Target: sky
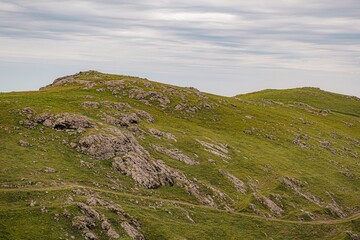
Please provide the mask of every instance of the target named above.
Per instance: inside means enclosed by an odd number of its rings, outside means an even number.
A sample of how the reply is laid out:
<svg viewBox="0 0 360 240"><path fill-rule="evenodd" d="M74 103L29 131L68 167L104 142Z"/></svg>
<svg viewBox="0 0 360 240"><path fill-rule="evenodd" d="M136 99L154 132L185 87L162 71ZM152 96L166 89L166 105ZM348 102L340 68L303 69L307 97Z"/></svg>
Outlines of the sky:
<svg viewBox="0 0 360 240"><path fill-rule="evenodd" d="M193 86L203 91L228 96L271 88L279 89L310 86L344 94L360 96L360 0L250 0L170 0L62 0L0 0L0 92L34 90L51 83L55 78L87 70L97 70L102 72L138 76L161 82L182 86Z"/></svg>

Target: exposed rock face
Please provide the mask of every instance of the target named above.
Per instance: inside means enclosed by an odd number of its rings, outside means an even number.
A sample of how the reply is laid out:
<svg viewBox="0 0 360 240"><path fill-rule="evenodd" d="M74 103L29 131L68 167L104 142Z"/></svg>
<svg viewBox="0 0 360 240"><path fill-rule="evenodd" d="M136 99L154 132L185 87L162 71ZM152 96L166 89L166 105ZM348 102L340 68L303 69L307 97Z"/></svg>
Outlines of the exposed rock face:
<svg viewBox="0 0 360 240"><path fill-rule="evenodd" d="M145 240L145 237L135 228L130 224L127 222L122 222L120 225L129 236L130 237L134 240Z"/></svg>
<svg viewBox="0 0 360 240"><path fill-rule="evenodd" d="M50 127L54 129L61 130L72 129L74 130L82 128L92 128L93 124L88 117L83 116L78 114L74 114L64 113L53 115L55 114L49 114L45 113L38 116L34 119L34 121L43 125L47 127Z"/></svg>
<svg viewBox="0 0 360 240"><path fill-rule="evenodd" d="M199 162L187 156L177 149L169 149L159 146L152 144L151 146L157 151L165 154L172 158L183 162L189 165L194 165L199 164Z"/></svg>
<svg viewBox="0 0 360 240"><path fill-rule="evenodd" d="M226 176L229 181L232 182L239 193L246 194L247 192L247 188L245 183L244 182L233 175L227 172L220 170L219 171L222 175Z"/></svg>
<svg viewBox="0 0 360 240"><path fill-rule="evenodd" d="M280 216L284 213L284 210L275 203L270 199L258 193L253 195L255 196L254 197L261 203L265 206L272 212Z"/></svg>
<svg viewBox="0 0 360 240"><path fill-rule="evenodd" d="M100 134L96 134L82 137L79 142L77 149L78 151L94 157L100 160L109 159L120 154L124 154L129 152L133 152L143 154L144 150L143 149L134 137L130 134L123 133L123 132L116 128L112 128L108 130L113 134L104 133Z"/></svg>
<svg viewBox="0 0 360 240"><path fill-rule="evenodd" d="M184 187L189 194L195 196L200 203L210 206L215 207L217 206L211 196L205 194L200 191L200 187L194 181L190 180L181 172L168 166L162 161L158 160L156 164L169 174L172 178L176 180L175 184L181 187Z"/></svg>
<svg viewBox="0 0 360 240"><path fill-rule="evenodd" d="M96 226L95 220L89 217L85 216L75 216L72 221L72 226L78 229L94 229Z"/></svg>
<svg viewBox="0 0 360 240"><path fill-rule="evenodd" d="M137 116L140 118L146 119L147 121L147 122L151 123L155 122L155 119L150 114L143 110L140 110L136 111Z"/></svg>
<svg viewBox="0 0 360 240"><path fill-rule="evenodd" d="M303 193L299 187L300 186L297 182L292 180L292 178L287 177L282 180L283 184L288 188L294 191L297 195L301 196L311 202L321 207L327 208L332 214L341 218L346 216L347 214L343 212L341 208L336 202L333 196L333 194L328 193L328 194L332 200L332 202L331 203L327 203L322 201L318 198L311 194L307 193Z"/></svg>
<svg viewBox="0 0 360 240"><path fill-rule="evenodd" d="M156 188L167 185L171 186L175 183L167 170L161 167L163 166L157 164L153 161L148 158L147 155L141 155L130 153L122 157L118 157L114 159L112 166L117 170L122 173L132 177L137 183L146 188L151 189Z"/></svg>
<svg viewBox="0 0 360 240"><path fill-rule="evenodd" d="M136 124L140 122L140 120L137 114L136 113L132 113L127 115L122 118L122 125L127 126L129 126L131 124Z"/></svg>
<svg viewBox="0 0 360 240"><path fill-rule="evenodd" d="M220 157L228 159L231 158L227 155L228 153L228 146L223 144L217 143L217 144L205 142L198 139L195 140L202 145L205 149L207 151Z"/></svg>

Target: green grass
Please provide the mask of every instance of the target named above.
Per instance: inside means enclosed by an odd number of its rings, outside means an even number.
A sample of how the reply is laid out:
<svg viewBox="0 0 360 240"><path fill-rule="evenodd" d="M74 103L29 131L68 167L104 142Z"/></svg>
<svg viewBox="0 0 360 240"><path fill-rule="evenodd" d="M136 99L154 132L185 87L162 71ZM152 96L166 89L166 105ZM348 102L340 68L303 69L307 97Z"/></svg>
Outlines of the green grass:
<svg viewBox="0 0 360 240"><path fill-rule="evenodd" d="M346 230L359 234L359 218L346 218L342 220L330 213L328 209L316 205L283 186L281 180L287 175L307 183L302 191L316 196L326 203L332 202L328 192L333 194L338 204L350 216L358 214L360 194L360 161L343 148L355 154L360 152L359 140L360 132L360 102L354 98L310 88L283 90L269 90L238 96L232 98L206 94L206 98L199 97L189 89L177 87L173 94L166 92L168 85L152 82L153 88L144 85L144 79L91 72L81 73L77 78L96 82L99 86L86 90L80 85L50 87L41 91L0 93L0 239L41 239L44 235L49 239L68 238L72 235L81 240L81 231L71 227L71 220L61 217L59 222L53 220L54 214L63 212L63 204L73 185L94 188L102 196L118 203L130 214L140 221L142 233L149 239L267 239L346 239ZM98 109L85 109L80 105L85 101L120 101L129 103L133 108L145 110L156 119L155 123L140 122L139 127L146 131L151 127L176 135L177 142L145 134L137 139L152 156L181 171L190 179L196 178L202 184L209 184L227 194L235 202L227 201L236 211L231 213L218 209L203 206L183 188L175 186L150 190L139 187L132 179L117 172L111 166L112 160L96 160L78 152L62 142L76 141L77 137L68 133L45 128L45 134L40 132L40 126L33 130L20 126L18 122L27 118L12 111L29 106L38 113L78 113L89 117L97 122L103 122L101 111L115 112L102 107ZM246 195L239 194L233 185L220 173L219 169L229 172L249 185L254 183L259 193L270 198L272 194L279 194L283 199L282 204L285 214L273 220L258 216L248 207L254 203L258 210L267 214L272 213L254 198L250 189ZM127 94L135 85L145 90L161 92L169 97L171 103L164 108L155 101L150 101L151 107L135 99L128 98ZM180 149L185 154L199 161L199 165L190 166L153 150L151 144ZM225 160L206 151L195 139L228 144L230 159ZM123 80L129 85L115 96L109 90L102 92L95 89L105 86L102 81ZM190 106L197 106L206 101L212 105L211 109L202 108L194 113L177 111L173 108L182 101L182 93ZM307 134L309 149L300 148L292 142L296 133ZM304 107L293 103L302 102L318 109L331 109L331 113L325 116L310 112ZM45 203L50 212L42 214L38 207L30 208L28 202L35 199ZM334 154L320 146L320 141L330 141L339 154ZM316 220L300 223L299 218L307 218L302 210L314 213ZM80 165L80 160L95 163L95 168L87 168ZM185 210L191 214L196 223L192 225L186 217ZM27 141L33 146L25 148L19 145L19 140ZM47 167L55 168L57 172L52 174L42 172ZM164 206L154 208L148 206L164 201ZM107 239L98 228L96 234L102 239ZM125 238L125 234L117 224L116 229ZM247 135L243 131L253 129L253 135ZM114 223L120 220L116 217L108 215ZM108 175L116 179L117 185L110 181ZM202 191L212 195L211 191L202 187ZM78 211L75 206L66 206L73 211ZM276 140L268 139L266 135L274 136ZM270 99L284 104L268 102ZM343 175L346 171L351 177ZM88 94L94 98L87 99Z"/></svg>

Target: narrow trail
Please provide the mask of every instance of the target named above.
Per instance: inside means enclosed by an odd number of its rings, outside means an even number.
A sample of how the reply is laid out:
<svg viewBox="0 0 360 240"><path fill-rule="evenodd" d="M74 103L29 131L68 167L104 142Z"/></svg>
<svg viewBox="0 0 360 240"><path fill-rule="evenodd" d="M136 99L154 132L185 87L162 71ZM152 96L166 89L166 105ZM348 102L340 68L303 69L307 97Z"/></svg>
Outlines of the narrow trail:
<svg viewBox="0 0 360 240"><path fill-rule="evenodd" d="M222 212L231 215L237 215L243 217L259 219L259 220L266 221L281 222L293 224L316 225L321 225L325 224L330 225L345 223L350 221L360 219L360 213L355 214L344 218L331 220L326 220L310 221L304 222L291 220L271 218L267 218L260 216L254 215L238 212L230 212L225 210L219 209L209 206L197 204L192 203L178 200L166 199L148 196L135 195L130 193L119 192L111 190L101 189L96 187L79 185L77 184L65 184L63 185L50 187L34 188L0 188L0 192L26 192L37 191L41 192L46 191L55 191L70 190L76 188L83 188L98 192L116 195L130 198L134 198L153 201L159 201L168 203L177 204L190 207L206 209L212 211Z"/></svg>

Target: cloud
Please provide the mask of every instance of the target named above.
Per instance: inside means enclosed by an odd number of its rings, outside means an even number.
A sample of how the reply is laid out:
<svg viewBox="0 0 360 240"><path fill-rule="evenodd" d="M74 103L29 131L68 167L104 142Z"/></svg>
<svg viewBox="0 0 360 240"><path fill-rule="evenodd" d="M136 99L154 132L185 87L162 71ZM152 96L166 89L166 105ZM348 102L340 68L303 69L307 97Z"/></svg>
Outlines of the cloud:
<svg viewBox="0 0 360 240"><path fill-rule="evenodd" d="M347 73L360 73L360 0L331 1L327 0L282 0L276 1L258 0L246 1L224 0L195 0L190 2L177 0L161 0L157 1L143 0L136 1L124 0L120 1L110 0L67 0L63 1L47 0L28 1L24 0L0 0L0 61L17 62L48 59L52 61L82 61L95 64L108 63L123 65L125 60L134 64L167 66L170 64L181 68L190 66L194 67L228 69L236 74L244 67L259 69L268 68Z"/></svg>

